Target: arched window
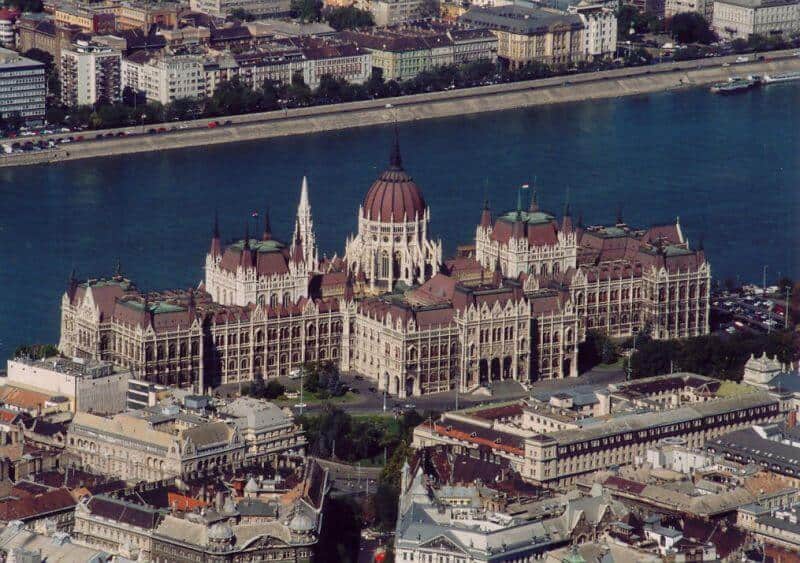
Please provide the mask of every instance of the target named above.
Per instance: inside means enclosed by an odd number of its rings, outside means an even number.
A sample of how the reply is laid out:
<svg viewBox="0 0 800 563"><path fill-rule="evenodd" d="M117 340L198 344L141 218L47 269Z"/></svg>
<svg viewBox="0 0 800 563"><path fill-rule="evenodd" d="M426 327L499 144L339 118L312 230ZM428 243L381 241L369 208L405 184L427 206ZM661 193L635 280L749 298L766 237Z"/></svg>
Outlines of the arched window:
<svg viewBox="0 0 800 563"><path fill-rule="evenodd" d="M274 293L270 295L270 306L274 307L277 306L278 302L278 295Z"/></svg>
<svg viewBox="0 0 800 563"><path fill-rule="evenodd" d="M288 291L283 294L283 305L288 307L291 303L292 302L291 295Z"/></svg>
<svg viewBox="0 0 800 563"><path fill-rule="evenodd" d="M390 274L390 262L388 252L384 251L381 256L381 277L388 277Z"/></svg>
<svg viewBox="0 0 800 563"><path fill-rule="evenodd" d="M256 331L255 335L256 343L262 343L264 338L264 336L263 331L260 329Z"/></svg>

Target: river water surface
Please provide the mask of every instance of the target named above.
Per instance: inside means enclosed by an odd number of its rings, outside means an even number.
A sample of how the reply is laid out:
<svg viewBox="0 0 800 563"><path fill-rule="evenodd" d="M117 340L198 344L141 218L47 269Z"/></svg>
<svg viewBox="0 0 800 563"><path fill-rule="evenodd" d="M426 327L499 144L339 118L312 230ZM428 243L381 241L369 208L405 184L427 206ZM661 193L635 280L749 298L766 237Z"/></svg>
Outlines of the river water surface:
<svg viewBox="0 0 800 563"><path fill-rule="evenodd" d="M619 205L627 222L640 225L679 218L684 231L695 245L702 238L716 277L739 276L742 281L760 281L764 264L772 278L779 274L800 275L800 86L780 83L736 96L722 97L700 90L550 106L401 125L400 132L404 163L421 187L432 210L432 230L444 240L446 253L471 240L485 194L495 209L515 206L517 186L537 179L542 206L560 213L567 196L576 215L581 210L586 223L613 221ZM152 289L192 285L200 281L215 209L219 210L222 238L241 237L251 212L270 206L275 236L289 237L302 176L308 174L312 206L321 252L341 254L346 236L355 229L358 204L374 178L387 163L390 128L375 127L307 136L0 170L0 359L9 356L18 343L57 341L60 297L73 266L81 276L111 274L116 260L140 287Z"/></svg>

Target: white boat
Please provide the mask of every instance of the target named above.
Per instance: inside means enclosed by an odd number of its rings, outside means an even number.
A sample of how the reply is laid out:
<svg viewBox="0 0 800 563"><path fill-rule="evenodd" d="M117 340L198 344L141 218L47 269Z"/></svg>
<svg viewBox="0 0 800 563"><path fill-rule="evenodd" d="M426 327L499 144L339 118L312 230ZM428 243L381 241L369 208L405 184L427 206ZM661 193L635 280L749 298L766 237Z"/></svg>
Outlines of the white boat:
<svg viewBox="0 0 800 563"><path fill-rule="evenodd" d="M793 72L788 72L765 75L763 79L764 83L774 83L791 81L800 79L800 71L791 71Z"/></svg>

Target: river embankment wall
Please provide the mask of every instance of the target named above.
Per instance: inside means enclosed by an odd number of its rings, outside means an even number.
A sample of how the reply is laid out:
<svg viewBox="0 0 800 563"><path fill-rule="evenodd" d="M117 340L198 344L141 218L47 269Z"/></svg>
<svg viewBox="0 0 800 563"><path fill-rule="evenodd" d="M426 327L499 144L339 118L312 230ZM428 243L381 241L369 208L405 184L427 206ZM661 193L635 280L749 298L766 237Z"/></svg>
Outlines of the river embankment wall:
<svg viewBox="0 0 800 563"><path fill-rule="evenodd" d="M554 104L621 97L703 86L729 78L733 75L766 74L800 70L800 57L784 52L768 60L725 66L721 66L725 59L707 59L556 77L538 80L343 104L234 116L230 118L231 125L208 128L209 119L186 122L187 128L154 135L135 135L61 145L56 149L0 157L0 167L37 164L247 141L346 129L358 127L450 117ZM110 131L132 130L137 128L128 127ZM86 132L87 137L97 132Z"/></svg>

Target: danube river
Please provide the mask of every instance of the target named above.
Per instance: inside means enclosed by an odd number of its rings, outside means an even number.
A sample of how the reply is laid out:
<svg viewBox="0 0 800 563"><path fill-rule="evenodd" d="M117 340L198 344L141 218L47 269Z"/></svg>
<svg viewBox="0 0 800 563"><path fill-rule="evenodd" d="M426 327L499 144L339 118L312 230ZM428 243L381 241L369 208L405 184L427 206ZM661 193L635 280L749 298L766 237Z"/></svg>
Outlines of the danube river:
<svg viewBox="0 0 800 563"><path fill-rule="evenodd" d="M772 279L780 273L800 276L800 191L800 87L785 83L727 98L699 90L538 108L406 124L400 127L404 163L421 187L432 210L432 230L444 240L446 253L471 240L485 195L496 209L515 206L517 186L537 179L542 207L560 212L567 197L576 215L581 211L587 224L613 221L620 205L627 222L638 225L674 220L676 215L693 245L703 239L716 277L739 276L742 281L759 281L765 264ZM0 170L0 359L8 356L21 342L55 342L58 336L60 299L72 267L82 276L110 275L118 258L124 273L146 289L193 286L200 280L215 209L219 211L223 239L241 237L251 213L269 207L276 237L289 238L302 175L308 175L312 208L322 253L341 253L346 235L355 229L358 206L366 190L387 161L390 129L379 127L301 137Z"/></svg>

